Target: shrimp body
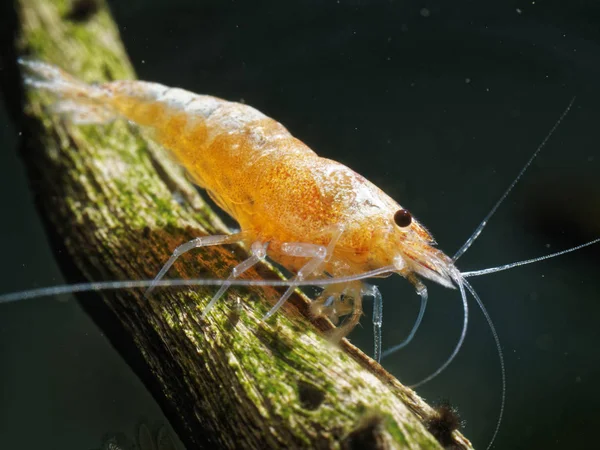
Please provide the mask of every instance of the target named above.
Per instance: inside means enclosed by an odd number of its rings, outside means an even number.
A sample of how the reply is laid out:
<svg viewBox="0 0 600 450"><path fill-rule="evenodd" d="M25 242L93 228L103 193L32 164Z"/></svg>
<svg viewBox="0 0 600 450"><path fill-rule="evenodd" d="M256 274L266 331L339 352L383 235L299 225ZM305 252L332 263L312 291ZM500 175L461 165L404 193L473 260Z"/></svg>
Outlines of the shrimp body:
<svg viewBox="0 0 600 450"><path fill-rule="evenodd" d="M196 183L207 191L217 204L238 222L242 231L236 239L249 245L256 243L268 244L268 256L298 274L299 279L324 273L337 278L387 266L421 287L415 275L421 275L451 288L458 273L450 258L435 248L433 238L404 208L368 180L342 164L319 156L301 141L293 137L283 125L249 106L154 83L135 81L119 81L91 86L77 80L55 67L39 62L26 62L26 66L39 78L29 80L30 84L50 91L59 97L56 109L71 115L71 119L90 123L101 122L121 117L148 129L155 140L169 150L177 162L182 165ZM324 305L332 295L336 298L325 310L315 309L320 313L335 316L341 311L356 316L344 334L355 324L360 313L361 283L328 289L317 304ZM341 307L342 293L354 299L353 308ZM401 224L395 218L399 211L404 216ZM230 242L223 239L215 243Z"/></svg>
<svg viewBox="0 0 600 450"><path fill-rule="evenodd" d="M409 260L414 260L420 252L438 252L432 248L433 240L427 231L415 220L405 229L400 229L393 221L394 214L403 208L368 180L342 164L319 156L301 141L293 137L283 125L249 106L158 84L135 81L122 81L104 85L116 110L129 120L152 129L155 139L171 152L198 185L205 189L220 207L234 218L247 233L249 241L270 242L269 255L289 268L298 269L302 262L281 252L281 243L298 242L327 245L331 239L331 230L335 227L343 228L329 263L324 269L332 276L360 272L394 264L394 259L404 253Z"/></svg>

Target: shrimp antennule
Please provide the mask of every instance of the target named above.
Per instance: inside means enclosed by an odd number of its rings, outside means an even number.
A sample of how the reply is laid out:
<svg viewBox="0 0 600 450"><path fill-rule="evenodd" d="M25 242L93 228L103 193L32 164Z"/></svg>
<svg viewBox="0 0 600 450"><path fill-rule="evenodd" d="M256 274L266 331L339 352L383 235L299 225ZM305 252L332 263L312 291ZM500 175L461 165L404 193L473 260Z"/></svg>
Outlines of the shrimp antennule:
<svg viewBox="0 0 600 450"><path fill-rule="evenodd" d="M600 242L600 238L596 238L596 239L580 245L567 249L546 255L526 260L519 261L495 267L471 271L463 272L461 273L464 278L481 276L506 270L525 265L531 264L566 254L592 245Z"/></svg>
<svg viewBox="0 0 600 450"><path fill-rule="evenodd" d="M554 133L563 120L569 112L575 100L575 97L573 97L567 107L532 155L506 190L470 236L455 254L452 259L455 262L466 252L479 236L491 218L499 207L510 193L526 171Z"/></svg>

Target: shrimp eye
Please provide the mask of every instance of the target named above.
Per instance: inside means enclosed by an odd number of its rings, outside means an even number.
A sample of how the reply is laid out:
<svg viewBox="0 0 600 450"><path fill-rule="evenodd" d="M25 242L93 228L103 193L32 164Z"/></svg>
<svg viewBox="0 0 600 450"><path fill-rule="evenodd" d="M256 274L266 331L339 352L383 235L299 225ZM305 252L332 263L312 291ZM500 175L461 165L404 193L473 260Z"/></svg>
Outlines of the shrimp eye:
<svg viewBox="0 0 600 450"><path fill-rule="evenodd" d="M394 215L394 221L398 227L404 228L409 226L412 222L412 218L411 213L404 209L399 209Z"/></svg>

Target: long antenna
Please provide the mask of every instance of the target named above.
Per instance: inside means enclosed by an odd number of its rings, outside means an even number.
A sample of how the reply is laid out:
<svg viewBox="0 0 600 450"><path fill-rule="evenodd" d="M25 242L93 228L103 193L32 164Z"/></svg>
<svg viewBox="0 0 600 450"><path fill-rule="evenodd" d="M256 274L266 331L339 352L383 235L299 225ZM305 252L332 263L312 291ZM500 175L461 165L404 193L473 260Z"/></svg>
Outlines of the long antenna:
<svg viewBox="0 0 600 450"><path fill-rule="evenodd" d="M472 234L455 254L452 259L455 262L465 253L479 236L487 224L490 219L512 190L532 163L539 153L543 148L570 110L575 100L575 97L573 97L567 107L556 122L550 131L521 170L516 177L493 207Z"/></svg>
<svg viewBox="0 0 600 450"><path fill-rule="evenodd" d="M145 280L91 282L66 285L61 285L39 288L0 295L0 304L13 302L28 299L74 293L124 289L147 288L151 286L162 287L205 286L222 286L226 284L233 286L293 286L297 287L306 286L323 286L360 280L375 277L379 275L396 272L395 266L386 266L381 268L353 275L320 279L296 280L237 280L233 281L226 279L195 279Z"/></svg>
<svg viewBox="0 0 600 450"><path fill-rule="evenodd" d="M501 382L502 386L501 395L501 404L498 418L494 432L486 450L489 450L492 446L499 431L505 409L506 393L506 374L504 358L499 338L490 316L477 293L475 291L473 287L465 280L462 281L476 301L485 318L492 333L495 342L500 363L501 373Z"/></svg>
<svg viewBox="0 0 600 450"><path fill-rule="evenodd" d="M459 288L463 305L463 325L459 339L452 353L442 365L438 369L428 376L417 383L408 387L414 389L428 382L439 375L441 373L447 368L457 355L463 344L465 339L468 326L468 303L464 287L466 281L462 279L457 279L456 282Z"/></svg>
<svg viewBox="0 0 600 450"><path fill-rule="evenodd" d="M410 332L407 338L405 338L402 342L391 347L387 349L382 353L381 357L385 358L405 347L411 342L415 335L423 319L427 304L428 298L428 292L425 286L422 284L417 292L421 299L420 307L418 315Z"/></svg>
<svg viewBox="0 0 600 450"><path fill-rule="evenodd" d="M596 239L580 245L567 249L550 254L526 260L511 263L500 266L473 271L461 272L461 274L464 278L481 276L502 271L511 269L516 267L530 264L566 254L592 245L600 242L600 238L596 238Z"/></svg>

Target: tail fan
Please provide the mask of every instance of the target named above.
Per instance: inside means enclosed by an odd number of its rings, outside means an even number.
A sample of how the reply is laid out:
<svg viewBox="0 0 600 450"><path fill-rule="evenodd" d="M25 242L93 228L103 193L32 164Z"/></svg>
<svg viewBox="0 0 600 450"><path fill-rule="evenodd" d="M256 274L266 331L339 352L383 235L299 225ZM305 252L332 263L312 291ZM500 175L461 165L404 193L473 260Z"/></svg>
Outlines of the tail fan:
<svg viewBox="0 0 600 450"><path fill-rule="evenodd" d="M25 68L27 74L24 78L25 84L37 89L45 91L56 97L56 101L52 107L55 112L64 116L71 122L77 124L98 124L107 123L118 118L118 114L111 106L110 97L112 96L111 92L98 86L88 84L74 77L57 67L43 62L33 60L19 59L19 64Z"/></svg>

